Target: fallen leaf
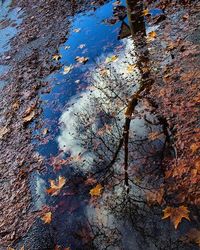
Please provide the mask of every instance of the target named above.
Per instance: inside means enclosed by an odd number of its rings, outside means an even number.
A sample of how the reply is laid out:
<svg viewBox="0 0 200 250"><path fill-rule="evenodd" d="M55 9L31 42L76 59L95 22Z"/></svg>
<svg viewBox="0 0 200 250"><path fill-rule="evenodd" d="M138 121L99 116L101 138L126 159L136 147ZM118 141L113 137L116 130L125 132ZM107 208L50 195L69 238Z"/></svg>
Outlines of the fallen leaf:
<svg viewBox="0 0 200 250"><path fill-rule="evenodd" d="M33 119L35 115L35 111L34 110L29 113L31 114L29 114L24 117L23 118L24 123L25 122L29 122Z"/></svg>
<svg viewBox="0 0 200 250"><path fill-rule="evenodd" d="M42 133L44 136L49 132L48 129L49 128L45 128Z"/></svg>
<svg viewBox="0 0 200 250"><path fill-rule="evenodd" d="M200 142L196 142L198 143L192 143L190 147L190 148L193 154L194 153L200 148Z"/></svg>
<svg viewBox="0 0 200 250"><path fill-rule="evenodd" d="M147 42L149 42L155 40L155 39L157 36L156 32L154 31L152 31L148 33L147 38Z"/></svg>
<svg viewBox="0 0 200 250"><path fill-rule="evenodd" d="M147 9L146 9L142 11L142 16L147 16L149 14L149 10Z"/></svg>
<svg viewBox="0 0 200 250"><path fill-rule="evenodd" d="M7 247L7 250L15 250L15 249L11 247Z"/></svg>
<svg viewBox="0 0 200 250"><path fill-rule="evenodd" d="M64 75L69 73L73 68L73 66L71 65L69 66L64 66L64 70L63 73Z"/></svg>
<svg viewBox="0 0 200 250"><path fill-rule="evenodd" d="M47 224L51 223L52 217L52 213L50 212L48 212L44 214L41 218L45 224Z"/></svg>
<svg viewBox="0 0 200 250"><path fill-rule="evenodd" d="M79 48L82 49L87 46L86 45L86 44L81 44L77 47Z"/></svg>
<svg viewBox="0 0 200 250"><path fill-rule="evenodd" d="M75 59L77 62L85 64L89 59L88 57L83 57L77 56Z"/></svg>
<svg viewBox="0 0 200 250"><path fill-rule="evenodd" d="M148 139L154 141L152 140L160 139L163 135L163 134L157 131L158 132L152 132L148 134Z"/></svg>
<svg viewBox="0 0 200 250"><path fill-rule="evenodd" d="M65 46L65 50L71 49L70 48L70 46Z"/></svg>
<svg viewBox="0 0 200 250"><path fill-rule="evenodd" d="M61 189L65 184L66 183L66 179L63 177L59 176L57 183L56 184L55 180L49 180L50 184L50 188L48 190L47 188L47 193L53 196L54 196L58 195Z"/></svg>
<svg viewBox="0 0 200 250"><path fill-rule="evenodd" d="M160 206L163 200L164 190L164 188L160 188L159 190L152 190L148 192L147 193L147 201L149 205L158 203Z"/></svg>
<svg viewBox="0 0 200 250"><path fill-rule="evenodd" d="M5 135L9 132L9 130L5 125L4 127L0 128L0 138L1 140L4 136Z"/></svg>
<svg viewBox="0 0 200 250"><path fill-rule="evenodd" d="M200 246L200 230L199 230L195 228L191 229L187 234L187 236L189 240L190 241L195 243L199 245L197 246Z"/></svg>
<svg viewBox="0 0 200 250"><path fill-rule="evenodd" d="M118 56L114 55L113 55L109 57L107 57L105 62L108 63L110 63L118 60Z"/></svg>
<svg viewBox="0 0 200 250"><path fill-rule="evenodd" d="M182 205L183 206L177 207L168 207L170 206L166 207L163 211L164 213L164 217L163 215L162 219L165 219L169 217L175 228L176 230L178 226L182 219L184 218L190 221L189 214L190 212L187 207Z"/></svg>
<svg viewBox="0 0 200 250"><path fill-rule="evenodd" d="M53 55L53 60L57 61L63 57L59 54L55 54L57 55Z"/></svg>
<svg viewBox="0 0 200 250"><path fill-rule="evenodd" d="M136 64L132 64L134 65L128 65L127 67L127 71L128 73L132 73L136 68Z"/></svg>
<svg viewBox="0 0 200 250"><path fill-rule="evenodd" d="M12 105L12 107L15 111L19 109L20 105L20 104L19 100L16 100Z"/></svg>
<svg viewBox="0 0 200 250"><path fill-rule="evenodd" d="M81 29L80 28L76 28L72 31L76 33L80 32Z"/></svg>
<svg viewBox="0 0 200 250"><path fill-rule="evenodd" d="M100 196L101 192L103 188L101 184L97 184L94 188L90 190L90 195L93 196Z"/></svg>

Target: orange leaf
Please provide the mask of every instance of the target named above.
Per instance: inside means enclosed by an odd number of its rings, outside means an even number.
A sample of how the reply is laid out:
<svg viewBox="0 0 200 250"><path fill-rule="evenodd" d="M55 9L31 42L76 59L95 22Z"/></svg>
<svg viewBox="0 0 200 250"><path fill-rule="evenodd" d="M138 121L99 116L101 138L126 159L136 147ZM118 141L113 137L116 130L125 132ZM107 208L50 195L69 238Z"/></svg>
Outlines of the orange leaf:
<svg viewBox="0 0 200 250"><path fill-rule="evenodd" d="M49 180L50 184L50 188L48 190L47 188L47 193L53 196L58 195L61 189L65 184L66 183L66 179L63 177L59 176L57 184L54 180Z"/></svg>
<svg viewBox="0 0 200 250"><path fill-rule="evenodd" d="M90 195L93 196L100 196L101 192L101 191L103 188L101 184L97 184L94 188L90 190Z"/></svg>
<svg viewBox="0 0 200 250"><path fill-rule="evenodd" d="M200 142L196 142L198 143L192 143L190 147L190 148L193 154L194 153L200 148Z"/></svg>
<svg viewBox="0 0 200 250"><path fill-rule="evenodd" d="M50 212L48 212L44 214L41 218L43 220L45 224L49 224L51 222L52 218L52 213Z"/></svg>
<svg viewBox="0 0 200 250"><path fill-rule="evenodd" d="M162 218L163 219L165 219L169 217L175 228L176 230L178 226L182 219L184 218L190 221L189 214L190 212L187 207L183 206L177 207L178 208L174 207L169 207L169 206L167 207L163 210L164 214Z"/></svg>

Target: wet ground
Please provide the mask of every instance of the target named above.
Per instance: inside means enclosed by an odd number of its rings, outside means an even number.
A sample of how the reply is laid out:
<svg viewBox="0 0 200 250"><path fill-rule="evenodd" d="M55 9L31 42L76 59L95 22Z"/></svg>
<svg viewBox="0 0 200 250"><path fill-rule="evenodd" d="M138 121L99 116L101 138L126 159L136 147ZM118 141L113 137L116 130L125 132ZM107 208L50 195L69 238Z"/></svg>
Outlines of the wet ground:
<svg viewBox="0 0 200 250"><path fill-rule="evenodd" d="M43 171L33 170L28 181L31 192L31 205L29 211L38 215L28 232L23 238L14 240L14 248L37 249L135 249L199 249L196 245L190 243L182 237L190 228L196 227L196 221L191 222L184 220L179 231L175 231L171 224L162 219L163 197L163 189L164 176L162 166L163 157L173 154L173 149L170 145L165 121L156 114L154 105L147 99L142 99L140 95L144 89L152 84L149 75L149 61L142 57L141 48L145 37L160 28L158 23L149 25L147 21L141 14L137 15L135 26L143 34L142 38L134 36L134 29L130 30L130 21L126 14L126 3L110 1L94 10L79 13L67 19L70 25L66 39L51 55L50 60L54 69L53 73L41 79L41 85L46 86L38 90L39 104L39 118L35 120L28 126L32 133L31 145L37 153L38 160L46 163ZM151 11L151 16L156 19L163 15L163 10L154 7ZM36 104L32 103L32 107L24 117L28 123L32 120L32 113L36 108ZM11 37L4 39L3 52L10 48L6 45ZM169 58L165 63L171 63ZM13 12L11 16L17 14ZM130 103L132 107L130 112Z"/></svg>

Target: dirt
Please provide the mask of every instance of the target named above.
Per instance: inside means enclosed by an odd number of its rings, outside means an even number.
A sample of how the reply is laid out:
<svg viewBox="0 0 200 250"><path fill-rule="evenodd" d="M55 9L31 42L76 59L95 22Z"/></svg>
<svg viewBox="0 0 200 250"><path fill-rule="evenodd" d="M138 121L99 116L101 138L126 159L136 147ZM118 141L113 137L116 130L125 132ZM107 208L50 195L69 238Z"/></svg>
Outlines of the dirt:
<svg viewBox="0 0 200 250"><path fill-rule="evenodd" d="M97 1L92 4L87 1L67 1L63 0L55 1L26 1L13 1L12 8L19 7L23 12L23 21L20 27L20 33L11 41L11 50L5 53L1 60L1 64L10 65L11 69L2 79L10 82L1 90L0 111L1 116L0 123L0 139L1 157L0 161L1 171L0 177L1 189L0 188L1 204L0 235L0 244L3 248L23 236L31 226L37 213L30 212L31 198L28 183L31 172L36 169L41 171L44 166L44 160L34 151L34 147L31 143L32 132L29 123L38 117L41 112L40 105L40 101L38 96L41 90L48 89L48 84L42 80L60 66L52 62L52 57L57 51L59 45L65 41L70 24L70 20L75 13L89 9L98 7L104 1Z"/></svg>

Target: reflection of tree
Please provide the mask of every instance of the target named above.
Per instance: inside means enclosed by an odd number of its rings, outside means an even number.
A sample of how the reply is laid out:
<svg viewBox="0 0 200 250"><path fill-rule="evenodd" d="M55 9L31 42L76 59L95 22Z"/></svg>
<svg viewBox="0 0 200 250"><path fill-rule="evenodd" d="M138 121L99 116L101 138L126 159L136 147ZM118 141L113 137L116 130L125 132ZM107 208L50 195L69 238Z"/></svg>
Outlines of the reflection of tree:
<svg viewBox="0 0 200 250"><path fill-rule="evenodd" d="M154 113L155 110L145 98L145 93L150 89L152 82L150 78L150 67L148 59L148 54L145 45L145 26L142 15L143 6L140 1L127 1L129 14L129 18L132 35L134 41L137 70L131 79L118 73L116 69L108 68L100 66L92 77L92 87L86 97L88 101L83 103L83 105L79 111L74 113L74 124L76 132L75 134L78 139L81 146L84 150L81 154L84 160L79 165L90 171L90 176L92 175L98 182L103 184L105 191L101 198L101 203L97 205L101 210L106 209L108 218L110 214L114 216L115 226L116 231L110 230L109 239L114 241L124 226L126 231L130 226L130 231L136 235L138 239L138 249L184 249L182 242L177 240L180 235L171 233L171 229L162 222L162 213L160 207L163 201L164 195L162 163L163 157L167 153L168 133L164 119L156 116ZM101 249L112 249L113 245L109 242L106 242L107 237L107 225L102 224L100 219L95 220L91 219L90 224L95 223L90 226L96 229L93 231L94 239L93 237L94 248ZM139 83L134 83L136 78L139 79ZM162 230L162 237L158 234ZM125 226L126 222L129 226Z"/></svg>

